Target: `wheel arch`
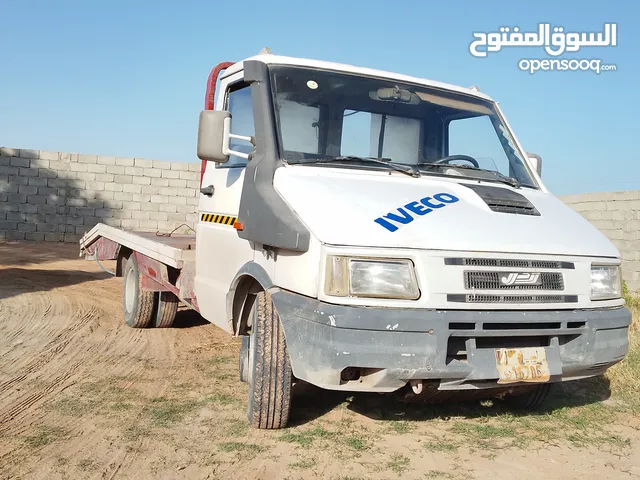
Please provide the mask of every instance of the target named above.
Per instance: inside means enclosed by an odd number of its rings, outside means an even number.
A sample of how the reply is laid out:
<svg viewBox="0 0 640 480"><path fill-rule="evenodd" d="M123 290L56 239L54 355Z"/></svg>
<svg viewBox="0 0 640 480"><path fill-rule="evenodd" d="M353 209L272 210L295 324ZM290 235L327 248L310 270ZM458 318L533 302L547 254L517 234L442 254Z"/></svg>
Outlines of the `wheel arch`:
<svg viewBox="0 0 640 480"><path fill-rule="evenodd" d="M227 295L226 304L227 317L234 335L239 336L247 333L249 314L255 300L255 295L261 291L265 291L274 286L270 277L263 267L254 262L249 262L241 267L231 283L230 289Z"/></svg>

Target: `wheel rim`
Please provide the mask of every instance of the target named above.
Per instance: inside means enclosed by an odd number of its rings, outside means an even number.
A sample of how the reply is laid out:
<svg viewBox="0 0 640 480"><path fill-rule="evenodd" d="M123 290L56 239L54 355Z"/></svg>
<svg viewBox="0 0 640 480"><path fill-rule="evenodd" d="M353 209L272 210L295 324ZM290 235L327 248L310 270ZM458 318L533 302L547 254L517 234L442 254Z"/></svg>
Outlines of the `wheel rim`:
<svg viewBox="0 0 640 480"><path fill-rule="evenodd" d="M131 268L126 275L125 282L125 307L127 312L129 313L133 311L135 302L135 287L136 289L135 281L135 272Z"/></svg>
<svg viewBox="0 0 640 480"><path fill-rule="evenodd" d="M254 396L252 391L253 385L253 380L254 362L256 345L255 336L255 327L253 327L250 333L249 338L248 358L247 379L247 383L249 387L249 391L247 407L247 416L250 422L253 422L253 410Z"/></svg>
<svg viewBox="0 0 640 480"><path fill-rule="evenodd" d="M256 344L255 339L255 330L253 327L249 337L248 356L247 381L250 386L253 382L253 371L255 352L255 348Z"/></svg>

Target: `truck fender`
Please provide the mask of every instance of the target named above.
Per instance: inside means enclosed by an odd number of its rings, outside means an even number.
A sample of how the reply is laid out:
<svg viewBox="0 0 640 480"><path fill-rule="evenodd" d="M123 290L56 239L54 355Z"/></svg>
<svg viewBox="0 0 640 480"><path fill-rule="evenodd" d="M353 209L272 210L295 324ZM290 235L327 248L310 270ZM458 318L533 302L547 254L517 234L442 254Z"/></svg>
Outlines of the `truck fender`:
<svg viewBox="0 0 640 480"><path fill-rule="evenodd" d="M252 306L252 295L262 291L266 291L274 286L273 282L263 267L255 262L251 261L246 263L239 269L231 283L230 288L226 296L226 311L229 324L236 336L243 334L243 330L246 326L246 321Z"/></svg>

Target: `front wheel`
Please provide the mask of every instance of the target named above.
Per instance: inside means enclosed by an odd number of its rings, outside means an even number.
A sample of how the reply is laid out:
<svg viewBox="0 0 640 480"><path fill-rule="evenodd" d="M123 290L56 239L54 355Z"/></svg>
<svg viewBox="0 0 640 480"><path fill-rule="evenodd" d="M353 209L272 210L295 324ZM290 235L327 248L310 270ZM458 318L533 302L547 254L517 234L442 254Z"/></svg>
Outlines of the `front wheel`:
<svg viewBox="0 0 640 480"><path fill-rule="evenodd" d="M246 377L249 384L248 407L248 420L254 428L265 429L277 429L285 427L289 418L292 382L292 372L283 329L278 315L272 302L270 293L260 292L256 297L251 314L251 332L246 350L248 371Z"/></svg>

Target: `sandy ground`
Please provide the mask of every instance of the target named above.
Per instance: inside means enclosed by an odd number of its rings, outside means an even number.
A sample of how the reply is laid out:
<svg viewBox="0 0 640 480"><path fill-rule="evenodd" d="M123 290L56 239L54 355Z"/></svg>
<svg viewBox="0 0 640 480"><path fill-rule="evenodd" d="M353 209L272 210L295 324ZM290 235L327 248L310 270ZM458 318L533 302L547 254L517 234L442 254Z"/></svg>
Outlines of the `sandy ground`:
<svg viewBox="0 0 640 480"><path fill-rule="evenodd" d="M123 325L121 310L121 280L102 272L95 263L78 259L76 246L21 244L0 244L0 478L168 478L337 478L531 478L604 479L640 477L640 423L637 417L610 416L611 421L563 423L565 418L588 419L587 412L601 412L596 401L572 402L545 417L514 417L490 406L421 408L393 403L377 395L350 396L323 392L308 386L295 387L292 427L282 431L255 431L246 426L246 386L237 381L237 354L240 343L188 311L179 312L177 328L135 330ZM558 434L567 424L576 429L576 436ZM522 441L529 434L535 437L533 442Z"/></svg>

